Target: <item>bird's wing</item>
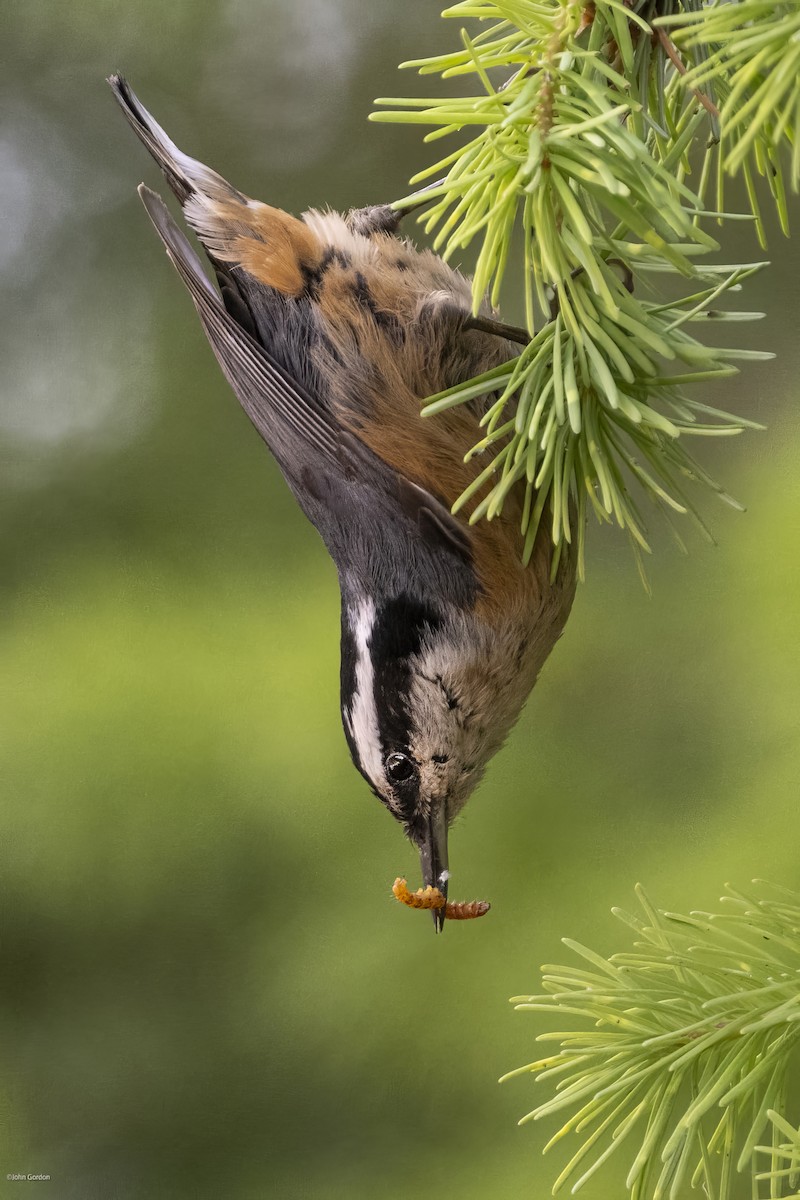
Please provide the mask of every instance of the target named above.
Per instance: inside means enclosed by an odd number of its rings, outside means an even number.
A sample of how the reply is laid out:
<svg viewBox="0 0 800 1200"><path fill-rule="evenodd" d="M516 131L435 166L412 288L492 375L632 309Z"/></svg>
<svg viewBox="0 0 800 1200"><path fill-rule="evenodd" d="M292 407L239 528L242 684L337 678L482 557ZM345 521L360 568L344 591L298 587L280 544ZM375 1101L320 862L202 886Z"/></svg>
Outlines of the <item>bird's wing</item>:
<svg viewBox="0 0 800 1200"><path fill-rule="evenodd" d="M142 184L138 190L149 216L194 303L213 352L248 417L285 470L304 456L298 446L298 439L318 462L322 460L336 477L344 476L364 482L379 481L385 497L388 478L396 507L408 519L414 521L423 540L436 548L444 548L469 563L471 556L467 532L435 497L389 466L353 434L341 427L330 409L301 385L227 312L192 246L172 217L160 196Z"/></svg>
<svg viewBox="0 0 800 1200"><path fill-rule="evenodd" d="M224 373L248 416L272 450L282 459L286 438L299 437L313 445L332 461L339 460L338 429L330 412L296 383L271 357L226 311L189 241L173 219L160 196L142 184L139 194L169 256L191 296L208 339Z"/></svg>

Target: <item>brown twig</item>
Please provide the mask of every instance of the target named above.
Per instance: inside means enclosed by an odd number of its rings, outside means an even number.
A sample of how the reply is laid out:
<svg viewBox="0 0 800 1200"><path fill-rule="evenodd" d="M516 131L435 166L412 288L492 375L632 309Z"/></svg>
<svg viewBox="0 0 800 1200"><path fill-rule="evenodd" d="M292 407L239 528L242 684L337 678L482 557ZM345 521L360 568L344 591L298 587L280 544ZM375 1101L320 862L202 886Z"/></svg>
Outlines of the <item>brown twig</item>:
<svg viewBox="0 0 800 1200"><path fill-rule="evenodd" d="M464 322L464 327L502 337L506 339L526 346L532 340L529 334L524 328L512 326L483 316L469 316Z"/></svg>
<svg viewBox="0 0 800 1200"><path fill-rule="evenodd" d="M662 47L679 73L683 75L687 75L687 68L677 51L676 47L662 27L656 27L655 33ZM720 118L719 110L707 95L691 87L692 94L717 122Z"/></svg>

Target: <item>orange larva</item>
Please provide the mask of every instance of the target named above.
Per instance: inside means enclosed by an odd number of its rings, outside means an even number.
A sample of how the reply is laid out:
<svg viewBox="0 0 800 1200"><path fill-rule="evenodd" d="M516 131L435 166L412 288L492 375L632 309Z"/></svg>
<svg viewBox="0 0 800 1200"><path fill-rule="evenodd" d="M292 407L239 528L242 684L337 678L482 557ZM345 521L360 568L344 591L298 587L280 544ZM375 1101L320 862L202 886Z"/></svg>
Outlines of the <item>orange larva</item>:
<svg viewBox="0 0 800 1200"><path fill-rule="evenodd" d="M392 890L395 897L402 903L412 908L425 909L436 909L445 908L445 919L462 920L473 919L485 915L491 907L489 903L483 901L461 902L446 902L440 890L430 885L413 893L408 889L406 879L398 877L393 885Z"/></svg>
<svg viewBox="0 0 800 1200"><path fill-rule="evenodd" d="M398 878L393 885L392 892L401 903L413 908L428 909L439 909L445 905L445 899L440 890L428 885L424 890L420 889L415 893L410 892L405 878Z"/></svg>
<svg viewBox="0 0 800 1200"><path fill-rule="evenodd" d="M445 911L445 918L451 920L465 920L477 918L486 914L489 910L491 906L489 902L475 900L470 902L450 902L446 904Z"/></svg>

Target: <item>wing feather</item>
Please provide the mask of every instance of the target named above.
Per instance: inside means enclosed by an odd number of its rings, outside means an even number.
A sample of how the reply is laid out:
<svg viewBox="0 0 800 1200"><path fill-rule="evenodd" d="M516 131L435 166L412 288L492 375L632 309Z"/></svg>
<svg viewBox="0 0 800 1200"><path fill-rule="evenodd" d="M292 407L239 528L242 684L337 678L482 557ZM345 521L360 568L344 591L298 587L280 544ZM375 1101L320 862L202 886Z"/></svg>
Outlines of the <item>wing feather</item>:
<svg viewBox="0 0 800 1200"><path fill-rule="evenodd" d="M153 224L194 303L210 345L242 407L285 471L296 478L298 461L313 457L298 451L298 438L329 466L334 477L341 479L343 475L377 487L385 500L393 499L396 513L414 523L421 538L433 549L449 551L467 564L471 563L470 543L465 529L435 497L384 462L351 432L340 427L331 410L294 379L227 311L203 268L200 259L159 195L142 184L138 191Z"/></svg>
<svg viewBox="0 0 800 1200"><path fill-rule="evenodd" d="M330 412L295 381L271 357L225 310L197 255L183 232L173 219L161 197L142 184L139 193L150 218L180 276L191 295L207 337L225 375L255 427L281 461L291 446L292 436L299 436L322 452L333 462L339 460L338 428Z"/></svg>

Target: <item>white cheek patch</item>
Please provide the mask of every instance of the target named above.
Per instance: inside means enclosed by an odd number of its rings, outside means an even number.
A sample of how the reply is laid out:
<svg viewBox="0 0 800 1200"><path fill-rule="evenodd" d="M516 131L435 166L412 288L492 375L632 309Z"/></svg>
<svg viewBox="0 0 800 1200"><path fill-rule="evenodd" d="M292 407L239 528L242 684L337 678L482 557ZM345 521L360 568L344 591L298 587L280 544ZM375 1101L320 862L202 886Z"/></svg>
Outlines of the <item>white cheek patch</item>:
<svg viewBox="0 0 800 1200"><path fill-rule="evenodd" d="M377 789L382 790L385 786L379 729L374 693L374 670L369 648L369 644L375 619L375 606L372 598L365 598L358 606L352 628L356 647L355 690L347 716L349 730L357 749L362 768L370 778Z"/></svg>

